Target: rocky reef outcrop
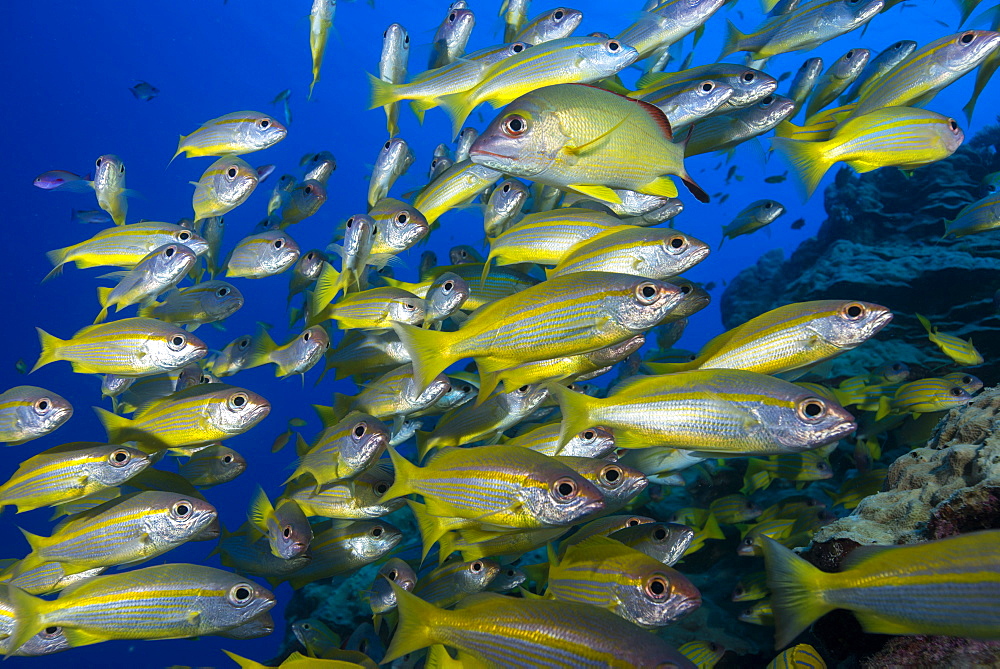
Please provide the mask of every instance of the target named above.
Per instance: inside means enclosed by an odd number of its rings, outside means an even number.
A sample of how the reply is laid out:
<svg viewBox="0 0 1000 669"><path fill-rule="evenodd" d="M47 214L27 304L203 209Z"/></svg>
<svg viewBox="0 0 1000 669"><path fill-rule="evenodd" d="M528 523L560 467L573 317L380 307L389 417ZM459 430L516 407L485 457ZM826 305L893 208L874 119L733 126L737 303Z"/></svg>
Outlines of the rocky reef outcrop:
<svg viewBox="0 0 1000 669"><path fill-rule="evenodd" d="M1000 386L984 390L970 405L951 410L939 424L926 447L914 449L896 459L890 467L883 491L863 499L852 515L824 526L816 534L804 557L826 571L838 571L844 557L860 544L904 544L936 539L979 530L1000 528ZM1000 666L1000 643L948 637L926 636L904 637L857 636L861 629L848 613L836 612L817 622L813 632L834 656L844 648L837 640L854 635L862 641L850 646L865 667L928 666Z"/></svg>
<svg viewBox="0 0 1000 669"><path fill-rule="evenodd" d="M992 231L960 238L943 239L944 219L952 219L961 208L984 195L981 186L984 175L1000 170L1000 126L990 126L967 141L952 157L914 171L909 177L894 168L858 175L845 166L825 193L826 218L816 236L803 242L787 259L780 248L767 252L730 282L721 299L722 320L727 330L775 307L792 302L819 299L858 299L883 304L897 313L893 323L872 341L838 362L846 371L859 355L869 365L895 359L928 365L944 361L912 314L920 311L945 332L972 339L986 358L989 373L979 375L996 377L1000 355L1000 318L993 301L1000 284L1000 232Z"/></svg>

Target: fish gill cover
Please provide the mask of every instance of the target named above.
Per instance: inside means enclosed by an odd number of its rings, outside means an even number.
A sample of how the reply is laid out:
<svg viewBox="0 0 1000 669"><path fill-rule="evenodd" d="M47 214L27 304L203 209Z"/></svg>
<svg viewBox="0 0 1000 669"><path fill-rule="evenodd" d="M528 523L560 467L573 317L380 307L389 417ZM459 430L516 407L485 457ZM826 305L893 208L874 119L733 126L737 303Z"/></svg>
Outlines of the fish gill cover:
<svg viewBox="0 0 1000 669"><path fill-rule="evenodd" d="M764 666L768 663L996 664L997 519L994 443L998 342L1000 131L994 123L1000 13L975 2L635 2L635 6L527 2L230 2L128 6L106 1L58 9L30 3L9 8L4 53L11 97L1 177L8 193L7 333L0 427L7 457L0 471L0 652L16 665L99 667L231 666L223 651L243 666L343 662L340 666L533 665L556 658L560 666ZM806 557L826 575L785 549L808 546ZM880 552L856 545L910 543ZM887 597L871 580L899 585Z"/></svg>

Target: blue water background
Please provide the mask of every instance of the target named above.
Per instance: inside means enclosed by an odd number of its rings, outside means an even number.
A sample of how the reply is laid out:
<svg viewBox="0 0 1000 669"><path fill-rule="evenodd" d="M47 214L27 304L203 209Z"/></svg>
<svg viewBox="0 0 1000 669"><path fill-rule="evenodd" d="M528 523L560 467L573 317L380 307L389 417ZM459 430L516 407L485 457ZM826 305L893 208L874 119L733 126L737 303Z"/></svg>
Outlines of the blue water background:
<svg viewBox="0 0 1000 669"><path fill-rule="evenodd" d="M401 22L411 34L410 75L424 70L435 28L447 13L447 2L420 0L339 3L323 70L312 101L305 100L310 78L308 0L269 2L262 0L143 2L91 1L83 3L9 3L0 30L5 96L0 144L6 260L2 265L5 344L0 349L3 387L29 383L56 391L74 403L76 416L52 436L1 451L0 476L5 481L20 461L56 444L77 440L102 440L105 434L89 407L101 404L98 378L71 373L68 363L54 363L27 377L14 371L17 359L33 365L38 353L35 325L65 339L92 321L97 312L96 277L110 269L68 270L54 281L39 283L51 267L44 252L91 237L98 228L70 221L70 209L97 209L93 195L41 191L30 184L34 176L52 168L87 174L100 154L117 153L127 165L128 185L144 196L129 201L128 220L174 221L191 215L191 184L214 159L179 159L167 167L179 134L191 132L208 118L248 108L283 116L270 102L282 89L291 88L293 118L288 137L276 147L244 157L253 165L277 164L275 175L226 218L226 252L262 218L276 176L286 172L301 177L300 157L321 150L333 151L339 164L328 185L329 200L316 216L288 230L304 251L327 245L348 216L364 211L369 168L386 136L384 112L368 109L369 91L366 72L377 72L383 29L392 22ZM823 219L822 188L804 205L792 181L767 185L762 178L787 170L778 158L764 163L767 140L738 149L731 162L715 153L688 160L688 170L708 193L729 193L726 203L699 204L681 187L687 211L676 220L677 227L717 246L723 226L748 202L767 196L785 204L789 212L767 230L729 242L687 275L694 280L716 283L714 304L694 317L680 346L695 349L722 329L717 302L725 282L772 247L790 251L815 232ZM234 529L244 520L248 501L257 483L276 496L293 456L290 449L272 455L270 445L292 416L310 420L303 434L310 439L320 428L309 404L330 402L332 391L352 392L350 383L316 382L318 369L301 379L274 380L272 367L260 367L229 380L267 396L274 406L270 416L250 433L227 442L248 458L249 468L238 480L206 492L227 527ZM262 661L274 655L284 629L282 611L292 592L285 584L276 589L280 604L273 610L279 631L267 639L240 642L216 638L154 642L109 642L42 659L9 658L7 666L114 667L231 666L219 647ZM957 31L958 10L951 1L904 4L874 19L863 36L858 30L811 52L777 56L765 68L773 75L796 71L806 56L821 55L828 65L853 46L879 50L899 39L915 39L921 44ZM276 325L272 334L279 343L289 339L285 303L289 274L262 280L233 279L247 300L243 309L225 323L224 333L204 325L196 334L217 350L261 321ZM424 184L434 145L449 141L451 123L440 109L429 112L422 127L406 108L401 113L401 135L411 144L418 160L391 193L397 197ZM483 236L478 209L448 212L428 243L402 255L408 266L396 270L397 277L414 281L420 253L430 247L446 265L448 248L461 242L479 246ZM957 118L968 135L994 119L998 89L995 81L983 96L971 128L960 110L972 90L972 74L934 99L929 108ZM761 21L758 0L743 0L713 17L693 64L715 61L727 16L746 32ZM641 2L571 2L586 14L578 35L600 30L614 35L631 22ZM16 516L8 509L0 520L0 557L21 557L29 549L16 528L49 535L49 509ZM478 20L469 51L496 43L503 37L497 1L469 0ZM154 562L196 562L219 566L210 543L195 543L173 551ZM141 78L162 91L152 102L137 101L127 88ZM482 130L495 113L481 106L468 123ZM730 163L744 179L723 183ZM558 4L534 0L532 15ZM690 51L691 37L684 40L676 64ZM639 71L630 69L622 78L633 84ZM806 227L796 231L788 226L802 216ZM778 85L785 94L791 78Z"/></svg>

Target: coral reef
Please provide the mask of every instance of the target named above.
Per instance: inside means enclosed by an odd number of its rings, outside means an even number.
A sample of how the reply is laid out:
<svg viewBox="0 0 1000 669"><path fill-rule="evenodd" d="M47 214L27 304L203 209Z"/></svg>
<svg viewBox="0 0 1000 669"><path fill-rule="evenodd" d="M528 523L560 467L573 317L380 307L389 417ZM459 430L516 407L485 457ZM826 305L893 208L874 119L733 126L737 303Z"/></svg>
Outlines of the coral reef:
<svg viewBox="0 0 1000 669"><path fill-rule="evenodd" d="M915 170L909 178L900 171L888 168L859 176L844 167L824 195L827 216L816 236L803 242L786 260L782 249L772 249L730 282L721 299L722 320L727 330L775 307L792 302L832 298L860 299L885 305L897 313L893 323L880 334L881 343L870 342L849 356L863 358L869 365L891 360L928 364L945 360L927 341L926 333L913 316L914 311L926 315L945 332L972 339L988 361L1000 360L1000 318L993 305L993 294L1000 286L1000 234L993 232L943 240L944 220L953 218L961 208L983 195L979 185L986 174L1000 169L1000 126L984 129L946 160ZM852 360L846 356L840 363L845 371ZM999 362L988 366L995 376Z"/></svg>
<svg viewBox="0 0 1000 669"><path fill-rule="evenodd" d="M900 457L890 466L884 491L863 500L852 515L838 520L820 529L814 537L814 544L824 544L832 540L884 544L912 543L976 530L1000 527L1000 386L983 391L969 406L951 410L939 424L927 447L914 449ZM837 552L846 553L841 545Z"/></svg>

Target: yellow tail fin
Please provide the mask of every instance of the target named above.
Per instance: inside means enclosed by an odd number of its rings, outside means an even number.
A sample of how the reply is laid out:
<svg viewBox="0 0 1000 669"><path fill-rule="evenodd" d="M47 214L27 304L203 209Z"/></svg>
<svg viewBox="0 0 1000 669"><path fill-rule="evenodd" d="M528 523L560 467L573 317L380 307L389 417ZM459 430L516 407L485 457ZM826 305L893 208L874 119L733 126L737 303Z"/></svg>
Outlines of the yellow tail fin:
<svg viewBox="0 0 1000 669"><path fill-rule="evenodd" d="M392 326L411 358L414 378L418 385L418 392L422 392L434 378L452 364L464 356L452 351L453 345L461 335L457 332L451 332L428 330L408 324L393 322Z"/></svg>
<svg viewBox="0 0 1000 669"><path fill-rule="evenodd" d="M823 572L776 541L768 537L762 537L762 547L767 575L767 583L772 592L771 600L775 621L775 648L780 649L787 645L813 622L835 608L824 601L823 592L831 576Z"/></svg>
<svg viewBox="0 0 1000 669"><path fill-rule="evenodd" d="M804 191L806 199L813 194L823 177L833 164L824 154L824 142L810 142L785 138L774 137L772 141L772 147L785 155L800 178Z"/></svg>
<svg viewBox="0 0 1000 669"><path fill-rule="evenodd" d="M460 616L461 613L448 612L427 602L398 586L394 581L390 583L395 594L399 613L399 623L384 657L383 664L431 645L436 641L433 635L433 628L436 622L442 618Z"/></svg>
<svg viewBox="0 0 1000 669"><path fill-rule="evenodd" d="M43 366L60 359L58 356L60 346L66 342L52 335L39 328L35 327L39 337L41 352L38 360L29 373L33 372Z"/></svg>

